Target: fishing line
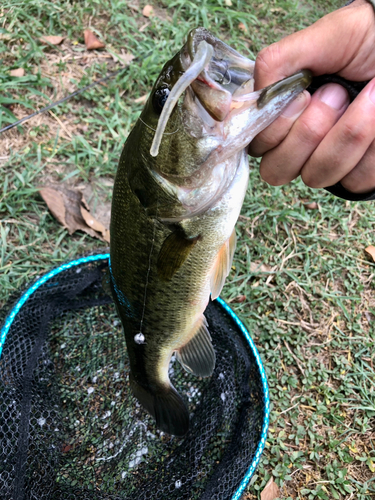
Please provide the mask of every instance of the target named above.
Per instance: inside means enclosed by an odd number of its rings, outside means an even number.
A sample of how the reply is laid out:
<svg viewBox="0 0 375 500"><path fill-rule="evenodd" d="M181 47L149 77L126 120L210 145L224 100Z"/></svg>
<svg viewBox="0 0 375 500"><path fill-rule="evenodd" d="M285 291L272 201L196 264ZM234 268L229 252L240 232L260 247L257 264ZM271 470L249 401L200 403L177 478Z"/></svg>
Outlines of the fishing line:
<svg viewBox="0 0 375 500"><path fill-rule="evenodd" d="M148 128L155 132L156 132L156 129L152 127L145 122L143 121L141 117L139 117L139 120ZM166 132L162 135L172 135L176 133L181 129L179 128L175 131L170 133L166 133Z"/></svg>
<svg viewBox="0 0 375 500"><path fill-rule="evenodd" d="M139 333L136 334L134 338L135 342L139 344L146 344L145 337L142 331L145 312L146 305L147 291L149 281L149 277L151 268L151 260L154 247L156 231L156 225L158 209L159 200L158 193L157 195L156 206L154 222L153 227L153 234L149 257L148 267L146 275L145 289L144 293L143 308L140 322L140 326Z"/></svg>

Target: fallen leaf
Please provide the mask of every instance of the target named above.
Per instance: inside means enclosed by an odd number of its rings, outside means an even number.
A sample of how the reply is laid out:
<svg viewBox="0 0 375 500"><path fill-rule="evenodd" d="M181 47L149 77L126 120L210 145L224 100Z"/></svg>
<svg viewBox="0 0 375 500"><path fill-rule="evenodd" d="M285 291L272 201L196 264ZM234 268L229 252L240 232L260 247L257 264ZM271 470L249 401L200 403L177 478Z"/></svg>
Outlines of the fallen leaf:
<svg viewBox="0 0 375 500"><path fill-rule="evenodd" d="M247 32L247 28L244 23L240 22L238 26L239 30L244 31L242 32Z"/></svg>
<svg viewBox="0 0 375 500"><path fill-rule="evenodd" d="M255 261L250 263L250 272L254 273L257 272L271 272L272 268L269 266L265 264L263 264L259 261Z"/></svg>
<svg viewBox="0 0 375 500"><path fill-rule="evenodd" d="M261 500L274 500L279 497L280 494L279 489L277 485L273 480L273 478L271 478L266 485L261 494Z"/></svg>
<svg viewBox="0 0 375 500"><path fill-rule="evenodd" d="M150 24L150 23L148 20L146 23L142 25L139 29L140 32L144 32L148 27Z"/></svg>
<svg viewBox="0 0 375 500"><path fill-rule="evenodd" d="M109 231L102 223L95 219L91 213L83 206L80 207L81 214L87 225L97 232L102 234L103 239L109 243Z"/></svg>
<svg viewBox="0 0 375 500"><path fill-rule="evenodd" d="M232 6L232 1L230 0L225 0L225 5L228 6Z"/></svg>
<svg viewBox="0 0 375 500"><path fill-rule="evenodd" d="M134 103L143 103L147 101L149 94L146 94L134 100Z"/></svg>
<svg viewBox="0 0 375 500"><path fill-rule="evenodd" d="M25 72L26 71L22 68L18 68L10 71L10 76L16 77L20 77L24 76Z"/></svg>
<svg viewBox="0 0 375 500"><path fill-rule="evenodd" d="M366 463L367 463L368 467L372 473L375 473L375 462L369 458Z"/></svg>
<svg viewBox="0 0 375 500"><path fill-rule="evenodd" d="M67 228L65 217L65 207L63 195L54 189L49 187L44 187L39 190L40 194L46 203L49 209L54 216L63 226Z"/></svg>
<svg viewBox="0 0 375 500"><path fill-rule="evenodd" d="M366 253L371 256L374 262L375 262L375 247L371 245L369 246L365 249L365 251Z"/></svg>
<svg viewBox="0 0 375 500"><path fill-rule="evenodd" d="M154 10L152 6L151 5L147 5L143 8L142 12L143 16L148 17L152 16L154 12Z"/></svg>
<svg viewBox="0 0 375 500"><path fill-rule="evenodd" d="M76 230L81 230L93 237L109 242L109 230L89 213L89 208L85 200L81 191L77 189L69 189L61 185L54 185L40 188L39 192L46 203L49 209L56 219L68 230L69 234L73 234Z"/></svg>
<svg viewBox="0 0 375 500"><path fill-rule="evenodd" d="M39 40L44 44L58 45L61 44L64 39L64 37L58 36L50 35L48 36L42 36Z"/></svg>
<svg viewBox="0 0 375 500"><path fill-rule="evenodd" d="M309 203L305 203L304 205L306 209L314 210L319 208L319 206L317 202L313 202Z"/></svg>
<svg viewBox="0 0 375 500"><path fill-rule="evenodd" d="M118 61L125 65L128 65L135 57L134 55L128 52L125 52L123 48L121 51L121 55L113 52L111 53L113 61Z"/></svg>
<svg viewBox="0 0 375 500"><path fill-rule="evenodd" d="M101 42L91 30L87 29L84 32L84 39L87 50L91 50L104 48L105 44Z"/></svg>
<svg viewBox="0 0 375 500"><path fill-rule="evenodd" d="M229 301L232 303L242 303L246 300L246 296L244 295L238 295L238 296L231 300Z"/></svg>
<svg viewBox="0 0 375 500"><path fill-rule="evenodd" d="M121 53L121 59L124 64L129 64L135 57L134 55L128 52L125 52L122 48Z"/></svg>

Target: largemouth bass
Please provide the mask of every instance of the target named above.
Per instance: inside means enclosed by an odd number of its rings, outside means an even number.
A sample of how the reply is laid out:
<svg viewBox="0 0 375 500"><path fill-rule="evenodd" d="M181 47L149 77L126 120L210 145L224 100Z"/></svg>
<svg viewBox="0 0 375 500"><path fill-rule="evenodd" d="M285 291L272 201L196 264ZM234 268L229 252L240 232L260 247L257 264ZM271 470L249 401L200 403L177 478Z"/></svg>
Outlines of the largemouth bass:
<svg viewBox="0 0 375 500"><path fill-rule="evenodd" d="M310 82L310 75L306 70L261 91L253 92L254 62L244 57L201 27L189 33L186 44L163 68L157 79L142 113L125 143L114 184L111 227L111 287L124 329L130 361L130 386L137 399L155 419L158 428L170 434L183 436L189 429L189 415L186 405L169 380L168 369L174 351L183 368L199 377L211 376L215 363L215 354L204 314L209 299L218 297L231 267L236 242L235 225L242 206L248 181L249 166L245 148L252 138L279 116L283 110Z"/></svg>

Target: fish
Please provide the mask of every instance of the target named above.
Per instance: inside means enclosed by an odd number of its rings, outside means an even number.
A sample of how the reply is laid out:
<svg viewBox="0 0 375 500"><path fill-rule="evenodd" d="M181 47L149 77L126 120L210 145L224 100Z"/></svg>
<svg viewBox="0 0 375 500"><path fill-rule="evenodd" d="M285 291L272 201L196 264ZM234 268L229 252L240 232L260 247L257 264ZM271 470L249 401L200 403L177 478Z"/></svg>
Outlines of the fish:
<svg viewBox="0 0 375 500"><path fill-rule="evenodd" d="M311 82L311 74L306 69L260 91L254 91L254 61L247 58L203 28L195 28L189 34L181 50L165 64L157 78L142 112L126 140L118 166L113 191L110 231L110 286L124 330L130 365L129 383L132 391L139 402L155 420L157 428L170 435L183 436L189 431L189 414L186 404L171 382L168 373L171 358L174 353L186 371L198 377L209 377L215 368L215 352L204 312L209 301L218 297L231 268L236 244L235 225L241 210L248 182L249 166L246 148L252 138L278 117L284 109Z"/></svg>

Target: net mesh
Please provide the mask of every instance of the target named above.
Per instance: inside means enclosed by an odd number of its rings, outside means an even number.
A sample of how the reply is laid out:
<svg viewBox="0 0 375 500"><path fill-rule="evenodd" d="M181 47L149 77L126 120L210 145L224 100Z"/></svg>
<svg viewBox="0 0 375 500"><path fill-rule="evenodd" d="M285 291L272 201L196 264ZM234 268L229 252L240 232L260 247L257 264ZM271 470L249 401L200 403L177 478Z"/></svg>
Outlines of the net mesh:
<svg viewBox="0 0 375 500"><path fill-rule="evenodd" d="M74 266L50 278L32 293L16 315L6 336L0 360L0 498L7 500L50 499L192 499L211 500L232 498L255 458L264 427L265 410L264 391L258 365L253 352L237 324L218 302L209 303L206 314L217 357L214 374L208 379L199 379L184 371L172 357L170 376L178 392L185 398L191 418L189 434L182 438L172 437L157 430L152 419L140 406L129 390L128 377L129 368L124 336L112 300L103 290L101 284L107 261L103 260ZM2 314L4 320L10 308L5 308Z"/></svg>

